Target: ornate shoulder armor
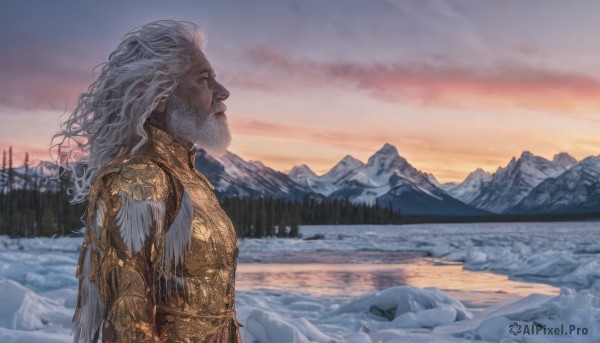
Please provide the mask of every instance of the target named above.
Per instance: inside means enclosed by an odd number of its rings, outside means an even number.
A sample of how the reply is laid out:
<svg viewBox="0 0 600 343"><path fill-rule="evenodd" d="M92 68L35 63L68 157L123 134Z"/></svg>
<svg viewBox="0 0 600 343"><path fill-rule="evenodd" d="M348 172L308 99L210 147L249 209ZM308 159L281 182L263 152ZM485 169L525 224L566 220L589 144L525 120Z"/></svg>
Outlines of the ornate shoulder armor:
<svg viewBox="0 0 600 343"><path fill-rule="evenodd" d="M148 160L132 159L124 162L122 167L112 180L111 184L107 185L113 198L118 197L117 203L113 204L115 213L115 227L119 229L122 239L128 250L130 256L140 251L146 241L150 236L159 237L163 234L163 229L165 218L167 196L169 191L166 173L159 166Z"/></svg>

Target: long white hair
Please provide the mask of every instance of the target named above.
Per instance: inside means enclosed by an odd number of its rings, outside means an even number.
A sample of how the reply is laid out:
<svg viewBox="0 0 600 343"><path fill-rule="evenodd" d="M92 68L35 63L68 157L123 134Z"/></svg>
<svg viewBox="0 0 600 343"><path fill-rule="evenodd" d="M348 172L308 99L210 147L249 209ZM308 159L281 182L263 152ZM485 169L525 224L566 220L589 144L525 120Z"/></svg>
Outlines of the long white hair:
<svg viewBox="0 0 600 343"><path fill-rule="evenodd" d="M127 33L117 48L110 54L107 62L103 64L100 75L89 87L87 92L78 95L77 106L66 121L62 123L61 130L53 136L50 151L58 150L58 154L52 159L72 175L73 185L70 190L70 202L77 203L85 201L89 194L91 185L98 170L112 160L120 156L134 154L147 142L148 138L143 126L149 116L160 101L165 100L175 90L178 80L192 65L192 49L203 49L205 42L205 38L196 25L188 22L161 20L144 25Z"/></svg>

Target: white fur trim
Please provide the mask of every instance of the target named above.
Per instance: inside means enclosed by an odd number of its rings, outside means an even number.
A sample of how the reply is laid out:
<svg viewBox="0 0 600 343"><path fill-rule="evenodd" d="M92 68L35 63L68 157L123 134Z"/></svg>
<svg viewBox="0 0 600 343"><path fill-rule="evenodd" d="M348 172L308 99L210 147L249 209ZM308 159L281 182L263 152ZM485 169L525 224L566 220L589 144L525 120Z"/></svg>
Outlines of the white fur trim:
<svg viewBox="0 0 600 343"><path fill-rule="evenodd" d="M79 277L79 281L81 285L81 290L82 304L75 315L73 331L74 335L74 342L88 343L96 342L100 327L102 323L105 311L105 305L99 297L99 291L96 285L90 282L88 278L91 266L90 258L90 253L97 253L92 249L95 249L95 244L90 242L87 246L82 268L82 272Z"/></svg>
<svg viewBox="0 0 600 343"><path fill-rule="evenodd" d="M184 191L180 208L168 231L165 235L164 242L164 251L162 263L163 270L169 275L172 275L176 267L183 264L185 256L185 254L190 247L192 230L192 205L190 197L187 191Z"/></svg>
<svg viewBox="0 0 600 343"><path fill-rule="evenodd" d="M93 222L95 237L98 238L100 233L100 228L103 227L104 220L106 208L103 203L99 203L96 207L95 217Z"/></svg>
<svg viewBox="0 0 600 343"><path fill-rule="evenodd" d="M161 234L166 210L165 202L162 200L157 201L147 200L137 201L127 193L120 191L121 200L121 206L116 216L116 224L119 228L123 241L128 248L131 255L135 254L141 250L153 227L155 226L157 236Z"/></svg>

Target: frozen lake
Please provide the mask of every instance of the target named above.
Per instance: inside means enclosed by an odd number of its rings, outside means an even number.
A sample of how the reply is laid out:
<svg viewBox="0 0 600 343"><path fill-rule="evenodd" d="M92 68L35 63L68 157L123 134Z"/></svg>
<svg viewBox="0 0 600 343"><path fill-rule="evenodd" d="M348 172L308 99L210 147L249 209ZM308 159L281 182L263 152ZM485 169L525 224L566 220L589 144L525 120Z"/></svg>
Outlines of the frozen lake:
<svg viewBox="0 0 600 343"><path fill-rule="evenodd" d="M326 256L317 263L239 263L236 278L236 290L241 291L262 290L274 292L293 292L315 296L343 298L350 298L396 286L407 285L419 287L436 287L463 303L466 307L475 312L506 299L522 297L535 293L547 295L559 295L559 288L541 283L511 280L506 276L488 272L476 272L463 269L462 263L450 263L436 259L417 257L409 257L402 253L404 259L393 262L380 263L381 260L390 260L390 253L369 253L367 258L362 252L354 252L350 254L341 254L336 257L326 253L318 253ZM329 259L338 260L342 258L349 258L348 263L327 263ZM352 259L359 259L361 263L354 263ZM371 263L368 258L375 258Z"/></svg>
<svg viewBox="0 0 600 343"><path fill-rule="evenodd" d="M566 223L448 224L392 226L320 226L300 227L304 238L323 233L324 239L313 240L293 239L241 239L237 279L236 306L245 342L587 342L600 342L600 228L597 222ZM71 318L75 303L77 284L74 274L81 238L40 238L15 240L0 236L0 338L0 342L70 342ZM524 327L531 323L585 327L587 335L558 337L510 334L508 327L514 323Z"/></svg>

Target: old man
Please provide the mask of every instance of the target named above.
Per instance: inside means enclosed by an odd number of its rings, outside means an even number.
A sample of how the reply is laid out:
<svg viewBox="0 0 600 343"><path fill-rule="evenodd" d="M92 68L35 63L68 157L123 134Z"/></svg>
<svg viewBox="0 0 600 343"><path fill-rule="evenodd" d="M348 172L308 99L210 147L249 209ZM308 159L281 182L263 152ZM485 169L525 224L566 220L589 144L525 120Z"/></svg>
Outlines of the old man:
<svg viewBox="0 0 600 343"><path fill-rule="evenodd" d="M74 342L95 342L102 336L102 342L242 342L235 310L235 275L238 250L235 229L215 198L213 185L194 167L196 146L218 154L225 151L231 140L224 104L230 93L216 80L215 73L203 51L204 38L195 25L185 22L159 21L142 26L128 33L103 66L98 77L78 99L77 107L54 138L77 142L77 149L87 156L87 168L81 173L75 172L74 202L88 201L86 230L76 275L80 281L74 324Z"/></svg>

